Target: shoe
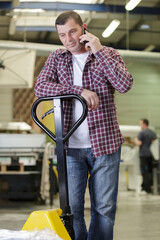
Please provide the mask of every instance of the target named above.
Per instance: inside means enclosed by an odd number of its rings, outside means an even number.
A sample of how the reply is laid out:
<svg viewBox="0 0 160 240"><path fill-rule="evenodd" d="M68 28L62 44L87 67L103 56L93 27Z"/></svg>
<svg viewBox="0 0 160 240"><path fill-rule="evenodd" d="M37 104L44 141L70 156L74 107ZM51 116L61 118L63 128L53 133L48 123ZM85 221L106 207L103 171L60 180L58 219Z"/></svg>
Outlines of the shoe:
<svg viewBox="0 0 160 240"><path fill-rule="evenodd" d="M138 194L142 196L147 195L147 192L143 190L138 193Z"/></svg>

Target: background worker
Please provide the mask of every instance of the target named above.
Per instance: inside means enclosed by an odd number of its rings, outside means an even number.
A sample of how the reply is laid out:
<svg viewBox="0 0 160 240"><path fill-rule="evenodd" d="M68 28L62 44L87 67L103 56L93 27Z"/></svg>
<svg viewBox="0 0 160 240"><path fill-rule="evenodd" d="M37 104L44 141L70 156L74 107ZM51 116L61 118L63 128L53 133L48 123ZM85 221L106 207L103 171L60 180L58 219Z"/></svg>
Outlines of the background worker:
<svg viewBox="0 0 160 240"><path fill-rule="evenodd" d="M140 125L142 130L138 135L138 136L135 140L136 146L137 144L140 148L139 147L140 166L142 177L143 178L142 185L142 191L144 191L144 193L151 193L152 179L152 167L153 157L150 149L152 142L156 139L156 135L155 132L150 129L149 128L149 121L146 119L141 119L140 121Z"/></svg>
<svg viewBox="0 0 160 240"><path fill-rule="evenodd" d="M67 151L67 165L69 193L69 200L74 218L73 222L74 226L76 240L95 240L102 239L113 240L113 229L115 217L118 186L118 182L121 144L124 140L119 129L116 113L116 107L114 103L114 91L116 90L122 93L126 92L131 88L133 80L118 52L112 48L108 47L102 46L98 38L87 31L84 31L84 26L82 20L78 14L73 11L61 13L56 20L56 26L59 37L65 49L58 49L51 53L37 79L35 90L36 97L51 96L62 94L77 94L81 96L86 100L89 110L86 120L82 124L70 138ZM64 129L66 133L81 114L82 108L77 101L70 102L70 101L65 103L64 110ZM90 173L89 184L91 203L91 220L89 230L87 232L84 216L84 203L85 193L88 177L88 173Z"/></svg>

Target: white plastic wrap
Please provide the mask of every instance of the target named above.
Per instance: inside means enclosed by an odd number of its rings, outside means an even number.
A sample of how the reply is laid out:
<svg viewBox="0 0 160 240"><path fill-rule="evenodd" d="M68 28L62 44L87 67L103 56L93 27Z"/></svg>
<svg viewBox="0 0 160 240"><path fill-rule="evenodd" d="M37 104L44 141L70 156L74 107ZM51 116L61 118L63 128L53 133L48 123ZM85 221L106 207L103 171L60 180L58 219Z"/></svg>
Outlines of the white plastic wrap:
<svg viewBox="0 0 160 240"><path fill-rule="evenodd" d="M14 231L3 229L0 230L0 240L62 240L55 232L47 228L46 229L39 231L41 230L29 231Z"/></svg>

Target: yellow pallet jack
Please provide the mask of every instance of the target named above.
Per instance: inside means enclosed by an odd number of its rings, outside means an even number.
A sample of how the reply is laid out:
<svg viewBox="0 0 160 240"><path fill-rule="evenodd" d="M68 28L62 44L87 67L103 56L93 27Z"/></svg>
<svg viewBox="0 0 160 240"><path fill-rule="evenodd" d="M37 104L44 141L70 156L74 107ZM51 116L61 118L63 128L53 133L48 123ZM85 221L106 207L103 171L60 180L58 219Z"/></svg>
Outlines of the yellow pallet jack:
<svg viewBox="0 0 160 240"><path fill-rule="evenodd" d="M72 94L65 95L61 95L50 97L44 97L37 99L34 103L32 107L32 117L34 121L49 137L56 142L57 158L57 162L59 185L60 209L52 210L36 211L32 212L21 230L33 230L37 229L42 230L46 228L52 229L58 236L65 240L74 240L73 217L74 217L70 210L68 193L67 170L66 157L65 144L74 131L75 131L84 120L86 118L88 110L87 105L84 99L78 95ZM69 133L64 133L63 107L66 101L68 101L71 107L72 102L72 98L73 99L79 100L83 107L83 111L81 116L68 132ZM49 113L54 113L55 134L52 133L38 118L36 113L37 107L42 101L50 101L53 100L53 108L46 112L42 117L42 118L46 117Z"/></svg>

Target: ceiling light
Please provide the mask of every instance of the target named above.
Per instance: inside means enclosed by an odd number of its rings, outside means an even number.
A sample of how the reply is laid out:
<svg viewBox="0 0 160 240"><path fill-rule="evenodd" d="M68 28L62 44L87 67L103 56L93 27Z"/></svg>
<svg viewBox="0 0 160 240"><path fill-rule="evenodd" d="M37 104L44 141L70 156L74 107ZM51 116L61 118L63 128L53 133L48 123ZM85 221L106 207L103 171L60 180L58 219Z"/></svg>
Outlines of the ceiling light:
<svg viewBox="0 0 160 240"><path fill-rule="evenodd" d="M102 34L103 37L106 38L110 36L116 29L120 24L120 21L115 19L116 20L113 20L110 24L105 30Z"/></svg>
<svg viewBox="0 0 160 240"><path fill-rule="evenodd" d="M130 0L125 6L125 8L127 11L131 11L132 10L139 4L141 0Z"/></svg>
<svg viewBox="0 0 160 240"><path fill-rule="evenodd" d="M42 9L14 9L13 12L17 12L18 13L19 12L24 13L22 12L29 13L37 13L46 12Z"/></svg>
<svg viewBox="0 0 160 240"><path fill-rule="evenodd" d="M143 30L148 29L151 27L147 24L142 24L140 27L140 29L145 29Z"/></svg>

